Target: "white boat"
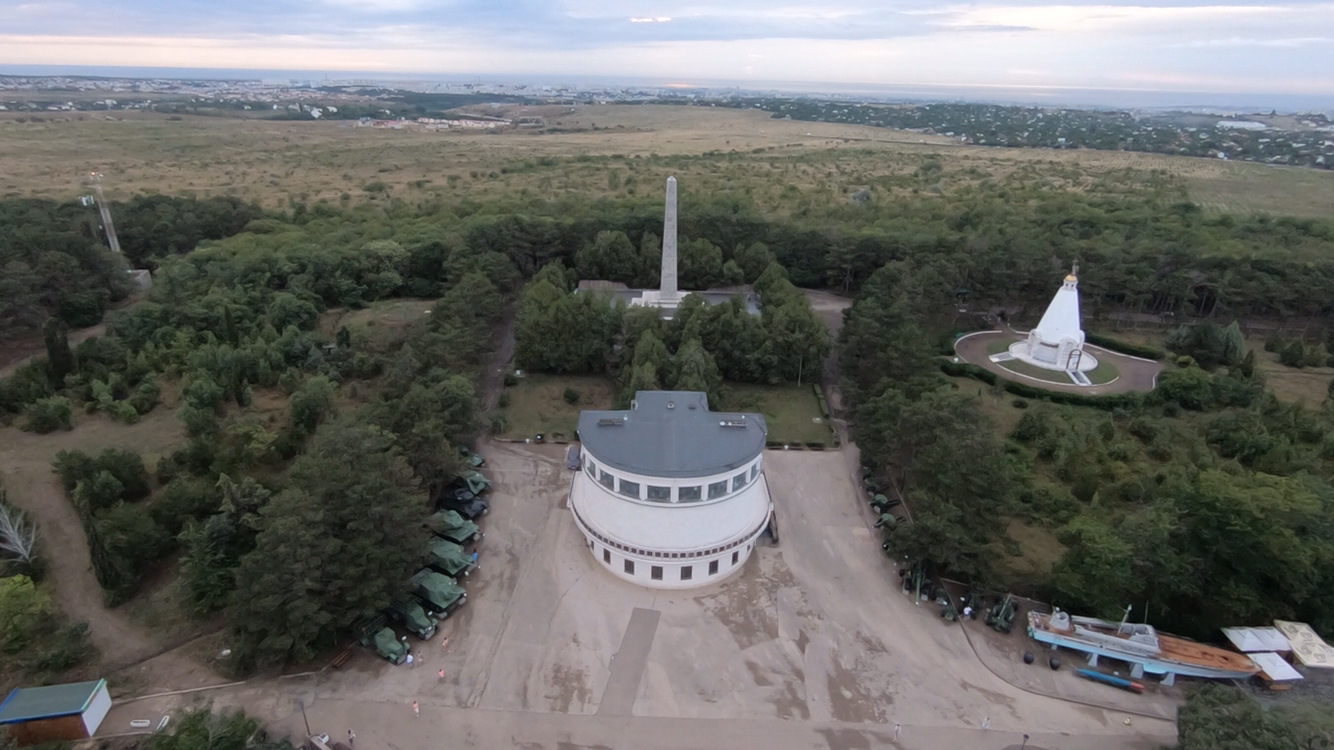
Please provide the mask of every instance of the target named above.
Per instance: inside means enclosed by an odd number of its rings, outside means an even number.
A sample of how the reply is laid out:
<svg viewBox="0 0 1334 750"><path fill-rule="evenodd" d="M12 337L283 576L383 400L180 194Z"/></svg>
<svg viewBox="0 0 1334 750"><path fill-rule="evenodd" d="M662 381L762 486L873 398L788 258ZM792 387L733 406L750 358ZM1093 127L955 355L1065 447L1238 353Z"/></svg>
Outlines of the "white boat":
<svg viewBox="0 0 1334 750"><path fill-rule="evenodd" d="M1096 665L1098 657L1107 657L1132 664L1132 676L1139 677L1146 673L1168 676L1168 684L1174 675L1215 679L1247 678L1260 671L1260 667L1246 655L1211 646L1180 637L1158 633L1150 624L1117 622L1097 618L1074 616L1058 609L1050 615L1031 611L1027 615L1029 636L1040 642L1080 651L1090 655L1090 663Z"/></svg>

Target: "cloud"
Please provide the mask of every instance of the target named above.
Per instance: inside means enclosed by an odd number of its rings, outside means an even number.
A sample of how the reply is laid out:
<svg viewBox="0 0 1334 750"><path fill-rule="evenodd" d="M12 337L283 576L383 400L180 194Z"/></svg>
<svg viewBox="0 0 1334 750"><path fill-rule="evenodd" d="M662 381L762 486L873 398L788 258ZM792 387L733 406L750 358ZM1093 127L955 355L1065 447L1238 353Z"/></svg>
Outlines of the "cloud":
<svg viewBox="0 0 1334 750"><path fill-rule="evenodd" d="M1128 5L1104 0L983 0L944 4L927 0L477 0L229 0L227 7L175 0L122 0L98 9L97 34L70 36L68 20L79 8L69 0L0 0L0 73L4 63L158 65L498 74L642 76L660 79L777 80L988 86L1125 87L1155 86L1266 90L1275 85L1334 91L1334 80L1319 80L1310 72L1327 70L1334 31L1334 3L1309 1L1136 0Z"/></svg>

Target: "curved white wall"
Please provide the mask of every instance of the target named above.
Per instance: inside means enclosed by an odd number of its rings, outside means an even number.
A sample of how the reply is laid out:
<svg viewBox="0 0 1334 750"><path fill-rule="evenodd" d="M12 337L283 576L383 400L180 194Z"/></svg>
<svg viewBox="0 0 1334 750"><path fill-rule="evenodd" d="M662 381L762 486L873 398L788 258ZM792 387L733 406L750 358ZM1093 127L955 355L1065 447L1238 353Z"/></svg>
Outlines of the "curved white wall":
<svg viewBox="0 0 1334 750"><path fill-rule="evenodd" d="M655 588L682 589L708 585L723 580L744 565L769 520L772 507L760 455L743 465L725 472L690 478L660 478L603 467L596 456L585 452L583 469L573 477L569 506L595 560L614 575L626 581ZM725 494L709 499L709 484L728 483ZM680 488L700 487L700 499L681 498ZM648 499L650 486L669 490L652 500ZM612 489L603 484L603 470L612 474ZM623 488L622 480L637 485ZM622 489L636 490L634 495L625 494Z"/></svg>

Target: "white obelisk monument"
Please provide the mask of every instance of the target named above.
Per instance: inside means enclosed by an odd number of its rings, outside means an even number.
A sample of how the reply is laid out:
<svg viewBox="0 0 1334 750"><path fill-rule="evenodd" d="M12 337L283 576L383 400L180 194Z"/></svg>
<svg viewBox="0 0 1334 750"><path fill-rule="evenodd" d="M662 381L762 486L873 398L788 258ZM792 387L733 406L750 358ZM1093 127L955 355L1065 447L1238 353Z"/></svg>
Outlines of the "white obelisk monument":
<svg viewBox="0 0 1334 750"><path fill-rule="evenodd" d="M668 176L666 183L665 213L663 228L660 291L660 298L675 300L678 296L677 273L677 208L676 204L677 182L675 176Z"/></svg>
<svg viewBox="0 0 1334 750"><path fill-rule="evenodd" d="M629 302L633 306L641 306L659 308L664 318L671 319L673 311L678 307L683 297L678 288L677 264L678 260L676 191L677 183L675 177L670 175L666 182L666 196L663 229L660 286L659 290L646 290L637 298Z"/></svg>

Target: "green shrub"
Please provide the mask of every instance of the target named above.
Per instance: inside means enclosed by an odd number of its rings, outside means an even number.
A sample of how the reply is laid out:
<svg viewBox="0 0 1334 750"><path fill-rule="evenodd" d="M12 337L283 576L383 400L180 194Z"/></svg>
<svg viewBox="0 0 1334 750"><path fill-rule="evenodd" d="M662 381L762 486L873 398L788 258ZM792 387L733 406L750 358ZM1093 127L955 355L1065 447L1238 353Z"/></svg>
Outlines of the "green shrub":
<svg viewBox="0 0 1334 750"><path fill-rule="evenodd" d="M148 376L143 379L135 389L129 400L129 404L141 415L149 413L159 402L160 394L160 387L153 376Z"/></svg>
<svg viewBox="0 0 1334 750"><path fill-rule="evenodd" d="M71 407L69 399L59 396L54 396L36 400L26 410L27 421L23 429L40 434L47 434L58 429L65 430L72 430Z"/></svg>
<svg viewBox="0 0 1334 750"><path fill-rule="evenodd" d="M201 519L217 511L220 500L215 483L202 479L179 477L168 484L161 495L151 506L150 513L154 521L170 535L175 536L181 532L187 522L194 519Z"/></svg>
<svg viewBox="0 0 1334 750"><path fill-rule="evenodd" d="M90 640L88 625L82 621L64 626L57 630L52 637L51 641L38 650L30 663L30 668L44 673L53 674L63 672L91 658L96 652Z"/></svg>
<svg viewBox="0 0 1334 750"><path fill-rule="evenodd" d="M1011 402L1013 408L1020 409L1025 409L1029 407L1029 402L1023 399L1016 398Z"/></svg>
<svg viewBox="0 0 1334 750"><path fill-rule="evenodd" d="M575 405L579 402L581 395L579 391L570 387L566 387L563 392L563 398L565 402L571 405Z"/></svg>
<svg viewBox="0 0 1334 750"><path fill-rule="evenodd" d="M1160 348L1126 342L1111 337L1085 331L1085 339L1087 343L1112 351L1143 358L1154 360L1161 360L1166 357L1166 352Z"/></svg>
<svg viewBox="0 0 1334 750"><path fill-rule="evenodd" d="M503 378L503 383L505 387L512 387L518 384L518 378L513 372L507 372Z"/></svg>
<svg viewBox="0 0 1334 750"><path fill-rule="evenodd" d="M1299 340L1294 340L1285 344L1279 352L1279 358L1280 363L1290 367L1299 368L1306 366L1307 359L1306 348L1304 344Z"/></svg>

